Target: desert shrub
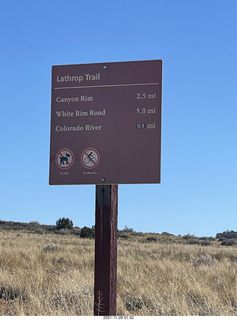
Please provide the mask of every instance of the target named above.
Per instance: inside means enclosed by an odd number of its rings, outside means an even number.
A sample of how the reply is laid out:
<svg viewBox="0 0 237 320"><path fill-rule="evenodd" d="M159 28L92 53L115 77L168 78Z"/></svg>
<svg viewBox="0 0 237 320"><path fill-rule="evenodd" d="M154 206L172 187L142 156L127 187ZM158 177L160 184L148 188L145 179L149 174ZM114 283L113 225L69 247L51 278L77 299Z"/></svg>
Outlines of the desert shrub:
<svg viewBox="0 0 237 320"><path fill-rule="evenodd" d="M121 231L128 232L135 232L133 228L130 228L125 225L124 229Z"/></svg>
<svg viewBox="0 0 237 320"><path fill-rule="evenodd" d="M157 238L153 237L147 237L146 240L150 242L157 242Z"/></svg>
<svg viewBox="0 0 237 320"><path fill-rule="evenodd" d="M202 246L210 246L211 244L211 242L206 240L203 240L201 243Z"/></svg>
<svg viewBox="0 0 237 320"><path fill-rule="evenodd" d="M133 232L133 234L132 235L136 237L140 237L144 236L144 233L142 232Z"/></svg>
<svg viewBox="0 0 237 320"><path fill-rule="evenodd" d="M80 237L83 238L88 238L92 239L90 238L95 238L95 230L91 228L85 227L84 226L81 230Z"/></svg>
<svg viewBox="0 0 237 320"><path fill-rule="evenodd" d="M198 239L196 238L192 238L188 240L187 243L190 244L195 245L199 245L200 243Z"/></svg>
<svg viewBox="0 0 237 320"><path fill-rule="evenodd" d="M45 230L43 229L37 228L35 231L36 234L45 234Z"/></svg>
<svg viewBox="0 0 237 320"><path fill-rule="evenodd" d="M222 241L221 244L221 245L226 246L232 246L236 244L236 240L234 239L226 239Z"/></svg>
<svg viewBox="0 0 237 320"><path fill-rule="evenodd" d="M76 229L74 228L70 230L70 234L80 236L81 233L81 229L80 228Z"/></svg>
<svg viewBox="0 0 237 320"><path fill-rule="evenodd" d="M89 286L79 285L75 284L71 286L68 286L64 284L64 285L57 288L56 286L50 294L48 298L48 302L50 307L57 312L58 310L62 310L67 316L71 316L73 313L78 316L84 316L87 311L93 308L92 302L93 300L93 291L92 287L88 285Z"/></svg>
<svg viewBox="0 0 237 320"><path fill-rule="evenodd" d="M19 298L23 301L25 301L29 298L27 296L24 288L16 287L18 286L8 285L1 285L0 288L0 299L2 299L8 301L12 301L18 298Z"/></svg>
<svg viewBox="0 0 237 320"><path fill-rule="evenodd" d="M231 230L227 230L221 233L217 233L216 236L217 239L224 238L226 239L237 238L237 232L232 230L230 231Z"/></svg>
<svg viewBox="0 0 237 320"><path fill-rule="evenodd" d="M188 240L192 239L196 239L198 238L194 235L192 235L188 233L189 234L184 235L183 238L183 239Z"/></svg>
<svg viewBox="0 0 237 320"><path fill-rule="evenodd" d="M161 235L166 236L174 236L174 235L168 232L162 232Z"/></svg>
<svg viewBox="0 0 237 320"><path fill-rule="evenodd" d="M29 224L32 224L38 226L41 224L37 221L30 221Z"/></svg>
<svg viewBox="0 0 237 320"><path fill-rule="evenodd" d="M45 252L49 252L58 251L59 247L59 246L53 243L50 243L46 245L43 249Z"/></svg>
<svg viewBox="0 0 237 320"><path fill-rule="evenodd" d="M68 220L70 219L68 218L63 217L56 221L56 227L58 230L63 229L72 229L73 225L73 224L72 220Z"/></svg>
<svg viewBox="0 0 237 320"><path fill-rule="evenodd" d="M119 233L118 236L119 238L128 239L130 238L130 236L126 234L123 234Z"/></svg>
<svg viewBox="0 0 237 320"><path fill-rule="evenodd" d="M186 299L187 303L192 309L195 313L196 315L201 316L206 316L210 315L212 311L209 306L208 306L205 298L202 294L195 292L191 291L186 294Z"/></svg>
<svg viewBox="0 0 237 320"><path fill-rule="evenodd" d="M138 296L128 296L127 298L126 296L125 302L125 306L128 311L136 311L142 309L143 305L144 305L142 297Z"/></svg>
<svg viewBox="0 0 237 320"><path fill-rule="evenodd" d="M206 241L216 241L216 238L212 237L213 236L207 237L203 236L205 237L201 237L198 239Z"/></svg>
<svg viewBox="0 0 237 320"><path fill-rule="evenodd" d="M204 265L211 266L217 263L218 260L214 258L209 254L206 254L196 257L191 258L191 264L195 267L199 267L197 266Z"/></svg>

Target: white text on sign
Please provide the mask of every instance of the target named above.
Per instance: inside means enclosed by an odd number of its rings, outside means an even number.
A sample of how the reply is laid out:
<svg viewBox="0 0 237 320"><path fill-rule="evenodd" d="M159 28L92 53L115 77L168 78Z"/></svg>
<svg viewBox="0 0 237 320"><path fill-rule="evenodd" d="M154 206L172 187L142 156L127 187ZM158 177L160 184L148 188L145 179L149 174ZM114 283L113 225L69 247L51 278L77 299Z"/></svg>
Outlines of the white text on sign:
<svg viewBox="0 0 237 320"><path fill-rule="evenodd" d="M100 80L100 73L92 74L87 73L83 75L68 75L70 74L63 76L57 76L56 81L59 82L79 82L79 83L83 81L91 81Z"/></svg>

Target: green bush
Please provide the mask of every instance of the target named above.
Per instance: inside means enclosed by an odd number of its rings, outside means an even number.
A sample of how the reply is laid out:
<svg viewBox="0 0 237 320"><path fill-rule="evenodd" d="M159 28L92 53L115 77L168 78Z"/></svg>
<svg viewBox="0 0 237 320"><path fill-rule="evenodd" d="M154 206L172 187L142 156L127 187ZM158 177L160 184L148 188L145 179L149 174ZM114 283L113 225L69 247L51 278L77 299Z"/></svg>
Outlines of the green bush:
<svg viewBox="0 0 237 320"><path fill-rule="evenodd" d="M232 246L236 244L236 240L234 239L226 239L222 241L221 244L221 245L226 246Z"/></svg>
<svg viewBox="0 0 237 320"><path fill-rule="evenodd" d="M157 238L153 237L147 237L146 240L150 242L157 242Z"/></svg>
<svg viewBox="0 0 237 320"><path fill-rule="evenodd" d="M211 236L209 237L204 236L199 238L200 240L209 241L216 241L216 238L215 238Z"/></svg>
<svg viewBox="0 0 237 320"><path fill-rule="evenodd" d="M237 238L237 232L232 230L227 230L221 233L217 233L216 236L217 239L223 238L228 239Z"/></svg>
<svg viewBox="0 0 237 320"><path fill-rule="evenodd" d="M83 238L88 238L92 239L90 238L95 238L95 230L93 228L83 227L81 230L80 237Z"/></svg>
<svg viewBox="0 0 237 320"><path fill-rule="evenodd" d="M188 233L189 234L184 235L183 238L183 239L188 240L192 239L193 240L198 238L194 235L192 235Z"/></svg>
<svg viewBox="0 0 237 320"><path fill-rule="evenodd" d="M168 232L162 232L161 235L166 236L174 236L174 235Z"/></svg>
<svg viewBox="0 0 237 320"><path fill-rule="evenodd" d="M68 218L63 217L56 221L56 227L58 230L63 229L72 229L73 225L73 224L72 220L68 220L70 219Z"/></svg>

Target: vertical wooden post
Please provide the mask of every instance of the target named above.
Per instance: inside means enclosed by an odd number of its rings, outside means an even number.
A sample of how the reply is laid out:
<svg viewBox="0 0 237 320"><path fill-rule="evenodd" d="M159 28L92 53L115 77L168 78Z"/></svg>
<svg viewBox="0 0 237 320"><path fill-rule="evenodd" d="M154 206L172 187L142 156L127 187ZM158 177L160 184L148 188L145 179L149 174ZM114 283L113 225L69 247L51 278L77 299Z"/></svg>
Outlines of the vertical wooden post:
<svg viewBox="0 0 237 320"><path fill-rule="evenodd" d="M95 264L94 287L94 316L116 315L116 302L117 268L117 227L118 205L118 185L96 185L96 200L95 245Z"/></svg>

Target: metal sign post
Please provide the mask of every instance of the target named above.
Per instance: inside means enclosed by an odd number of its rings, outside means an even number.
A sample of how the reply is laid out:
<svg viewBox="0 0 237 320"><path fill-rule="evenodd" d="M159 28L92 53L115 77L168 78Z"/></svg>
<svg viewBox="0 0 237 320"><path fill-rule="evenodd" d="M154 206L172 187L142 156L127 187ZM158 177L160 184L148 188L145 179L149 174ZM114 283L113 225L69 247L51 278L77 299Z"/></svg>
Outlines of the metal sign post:
<svg viewBox="0 0 237 320"><path fill-rule="evenodd" d="M95 265L94 288L94 315L99 316L112 315L116 315L116 295L117 273L117 227L118 205L118 185L96 185L96 213L95 236Z"/></svg>

